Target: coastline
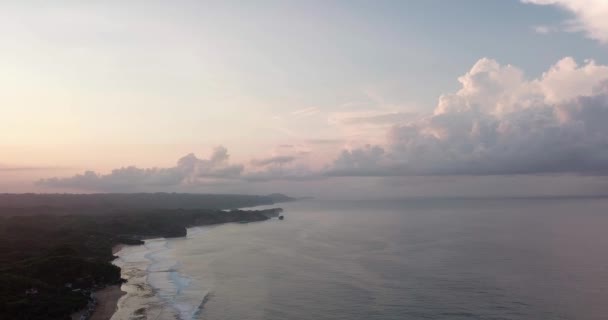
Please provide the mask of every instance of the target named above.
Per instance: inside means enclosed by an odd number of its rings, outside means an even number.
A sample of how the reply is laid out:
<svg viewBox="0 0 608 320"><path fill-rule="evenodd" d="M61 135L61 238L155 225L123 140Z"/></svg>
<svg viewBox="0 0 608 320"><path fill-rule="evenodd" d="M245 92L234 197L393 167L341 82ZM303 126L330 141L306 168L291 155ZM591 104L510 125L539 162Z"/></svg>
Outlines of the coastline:
<svg viewBox="0 0 608 320"><path fill-rule="evenodd" d="M104 288L94 291L91 295L93 298L94 303L81 310L72 314L71 316L71 320L110 320L117 309L119 299L127 293L121 290L121 285L111 285ZM125 247L129 245L123 244L118 244L112 247L112 254L115 255Z"/></svg>
<svg viewBox="0 0 608 320"><path fill-rule="evenodd" d="M117 244L112 247L112 254L115 255L125 247L128 246L125 244Z"/></svg>
<svg viewBox="0 0 608 320"><path fill-rule="evenodd" d="M96 304L89 320L109 320L113 315L116 311L119 300L123 295L127 293L121 290L121 285L112 285L100 290L94 292L93 295L96 301Z"/></svg>
<svg viewBox="0 0 608 320"><path fill-rule="evenodd" d="M110 320L117 309L119 299L127 293L121 290L121 285L111 285L99 290L94 291L91 295L94 302L90 306L71 315L71 320Z"/></svg>
<svg viewBox="0 0 608 320"><path fill-rule="evenodd" d="M90 317L88 320L110 320L118 307L118 302L122 296L123 296L127 293L121 290L121 284L117 285L112 285L96 291L93 294L96 304ZM112 247L112 254L115 255L125 247L128 246L125 244L118 244Z"/></svg>
<svg viewBox="0 0 608 320"><path fill-rule="evenodd" d="M72 317L85 320L93 313L95 305L94 292L110 285L122 284L122 289L128 292L121 300L126 299L132 286L125 285L124 279L132 278L133 274L122 274L122 268L118 265L143 263L144 257L128 255L129 261L122 261L123 252L143 253L133 245L142 244L144 239L182 237L187 235L187 228L193 226L264 221L277 214L279 209L246 211L235 209L226 211L222 209L259 205L270 205L289 197L282 195L259 196L249 195L156 193L63 194L0 194L0 210L4 218L1 225L0 240L5 245L0 255L2 261L3 281L2 307L0 307L0 319L38 319L55 318L68 319ZM130 245L117 252L121 246L112 248L120 243ZM117 313L121 310L122 302L118 301Z"/></svg>
<svg viewBox="0 0 608 320"><path fill-rule="evenodd" d="M72 314L71 319L74 320L110 320L118 310L118 303L121 298L129 292L121 290L122 285L111 285L95 291L91 295L94 302L84 309ZM247 222L263 221L279 215L282 210L281 208L276 208L273 204L273 208L258 210L253 210L249 207L247 211L264 212L264 219L248 221ZM205 223L195 226L189 226L184 228L186 234L182 236L166 236L161 238L165 240L183 237L187 237L188 230L192 228L198 228L211 225L220 224L224 224L232 222L239 222L237 221L224 222L207 224ZM144 244L124 244L120 243L115 245L110 249L116 260L120 251L127 247L139 246ZM242 211L244 209L234 209L228 212ZM116 265L120 267L122 273L123 266ZM155 236L148 239L157 239ZM140 239L144 242L145 238Z"/></svg>

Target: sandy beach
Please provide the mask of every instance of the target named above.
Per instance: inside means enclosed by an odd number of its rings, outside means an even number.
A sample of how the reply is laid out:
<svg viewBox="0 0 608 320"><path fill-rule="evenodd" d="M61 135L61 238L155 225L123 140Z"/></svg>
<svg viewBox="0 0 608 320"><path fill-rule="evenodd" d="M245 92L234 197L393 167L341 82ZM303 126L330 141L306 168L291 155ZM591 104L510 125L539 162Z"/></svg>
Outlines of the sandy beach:
<svg viewBox="0 0 608 320"><path fill-rule="evenodd" d="M125 294L121 289L121 285L112 285L100 290L94 292L93 295L96 301L96 305L92 314L89 320L109 320L117 309L117 303L121 296ZM125 245L123 244L117 244L112 249L112 253L115 254L121 250Z"/></svg>
<svg viewBox="0 0 608 320"><path fill-rule="evenodd" d="M90 320L109 320L115 312L117 308L117 304L119 299L126 293L121 290L121 285L112 285L100 290L94 292L93 295L96 301L96 303L92 313L87 319ZM79 320L83 318L87 312L87 309L84 309L71 315L71 320Z"/></svg>
<svg viewBox="0 0 608 320"><path fill-rule="evenodd" d="M112 247L112 254L115 255L121 250L127 245L124 244L118 244Z"/></svg>
<svg viewBox="0 0 608 320"><path fill-rule="evenodd" d="M116 310L118 301L125 292L121 291L120 285L114 285L105 288L101 290L97 291L93 294L97 302L97 304L91 317L90 320L106 320L110 319Z"/></svg>

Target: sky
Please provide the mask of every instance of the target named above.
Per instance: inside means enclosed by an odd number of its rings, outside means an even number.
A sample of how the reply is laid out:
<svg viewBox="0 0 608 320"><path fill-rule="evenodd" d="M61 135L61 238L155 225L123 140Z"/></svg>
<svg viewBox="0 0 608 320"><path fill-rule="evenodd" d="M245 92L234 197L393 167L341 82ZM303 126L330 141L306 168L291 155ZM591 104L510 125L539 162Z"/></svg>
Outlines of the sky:
<svg viewBox="0 0 608 320"><path fill-rule="evenodd" d="M123 192L156 191L267 193L276 191L321 197L468 196L607 194L608 182L608 81L608 0L308 1L1 1L0 7L0 192Z"/></svg>

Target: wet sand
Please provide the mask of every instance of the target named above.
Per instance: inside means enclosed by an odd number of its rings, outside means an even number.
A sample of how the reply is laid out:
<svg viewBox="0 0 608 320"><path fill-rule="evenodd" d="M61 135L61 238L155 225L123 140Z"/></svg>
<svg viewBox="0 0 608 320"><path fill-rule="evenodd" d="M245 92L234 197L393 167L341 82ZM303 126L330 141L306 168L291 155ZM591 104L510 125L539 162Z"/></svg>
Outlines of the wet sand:
<svg viewBox="0 0 608 320"><path fill-rule="evenodd" d="M101 290L97 291L93 294L97 302L97 304L90 319L91 320L109 320L115 312L117 308L117 301L126 293L120 290L120 285L114 285L105 288Z"/></svg>
<svg viewBox="0 0 608 320"><path fill-rule="evenodd" d="M92 313L88 307L71 315L71 320L79 320L83 319L92 320L109 320L116 311L118 300L126 293L121 290L121 285L113 285L97 291L93 293L96 303L93 308ZM89 317L87 317L88 312L91 312Z"/></svg>

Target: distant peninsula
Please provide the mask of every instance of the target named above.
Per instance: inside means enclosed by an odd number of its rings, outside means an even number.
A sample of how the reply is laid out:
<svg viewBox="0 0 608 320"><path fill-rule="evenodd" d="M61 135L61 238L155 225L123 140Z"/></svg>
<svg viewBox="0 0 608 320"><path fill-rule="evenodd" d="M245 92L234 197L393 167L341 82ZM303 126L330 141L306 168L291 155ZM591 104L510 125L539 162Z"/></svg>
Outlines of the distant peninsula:
<svg viewBox="0 0 608 320"><path fill-rule="evenodd" d="M112 252L114 246L124 244L142 244L145 238L185 236L188 227L235 222L248 222L263 221L280 215L282 208L259 210L239 210L238 208L272 204L295 200L282 194L262 196L219 194L140 193L136 194L0 194L0 319L70 319L70 314L91 306L93 292L108 286L122 283L120 269L110 263L115 258Z"/></svg>

